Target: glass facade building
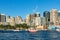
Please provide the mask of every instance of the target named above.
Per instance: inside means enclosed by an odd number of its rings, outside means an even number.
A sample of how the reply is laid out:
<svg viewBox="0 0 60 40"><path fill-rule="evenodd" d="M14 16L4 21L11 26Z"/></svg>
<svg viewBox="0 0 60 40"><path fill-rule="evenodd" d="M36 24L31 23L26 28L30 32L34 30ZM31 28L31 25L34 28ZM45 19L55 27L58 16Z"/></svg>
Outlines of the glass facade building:
<svg viewBox="0 0 60 40"><path fill-rule="evenodd" d="M58 18L60 18L60 12L58 12Z"/></svg>
<svg viewBox="0 0 60 40"><path fill-rule="evenodd" d="M45 17L47 22L50 21L50 12L48 11L44 11L43 16L44 17Z"/></svg>
<svg viewBox="0 0 60 40"><path fill-rule="evenodd" d="M43 16L44 18L45 16L46 22L46 26L49 26L50 18L50 12L48 11L44 11Z"/></svg>

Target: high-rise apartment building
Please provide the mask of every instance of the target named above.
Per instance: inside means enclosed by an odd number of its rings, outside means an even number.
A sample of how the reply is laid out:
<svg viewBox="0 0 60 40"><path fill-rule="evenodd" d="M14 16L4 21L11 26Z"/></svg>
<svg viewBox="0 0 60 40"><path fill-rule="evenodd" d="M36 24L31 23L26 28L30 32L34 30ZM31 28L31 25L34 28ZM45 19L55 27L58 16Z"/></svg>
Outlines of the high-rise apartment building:
<svg viewBox="0 0 60 40"><path fill-rule="evenodd" d="M45 17L41 17L41 24L42 26L46 26L46 18Z"/></svg>
<svg viewBox="0 0 60 40"><path fill-rule="evenodd" d="M60 11L58 11L58 18L60 18Z"/></svg>
<svg viewBox="0 0 60 40"><path fill-rule="evenodd" d="M40 12L36 12L35 15L35 17L40 17Z"/></svg>
<svg viewBox="0 0 60 40"><path fill-rule="evenodd" d="M15 25L15 17L11 17L10 20L10 25L13 26Z"/></svg>
<svg viewBox="0 0 60 40"><path fill-rule="evenodd" d="M8 24L9 25L14 26L15 24L15 18L14 17L6 16L6 21Z"/></svg>
<svg viewBox="0 0 60 40"><path fill-rule="evenodd" d="M60 11L58 11L58 23L60 23Z"/></svg>
<svg viewBox="0 0 60 40"><path fill-rule="evenodd" d="M40 20L40 16L39 12L35 12L37 13L30 14L26 16L26 22L27 24L32 26L39 25ZM38 21L39 21L39 22L38 23Z"/></svg>
<svg viewBox="0 0 60 40"><path fill-rule="evenodd" d="M0 14L0 22L6 22L6 16L4 14Z"/></svg>
<svg viewBox="0 0 60 40"><path fill-rule="evenodd" d="M42 25L44 29L47 29L48 25L46 25L46 18L44 17L40 17L41 19L41 27Z"/></svg>
<svg viewBox="0 0 60 40"><path fill-rule="evenodd" d="M45 16L46 21L46 25L50 26L49 25L50 19L50 12L48 11L44 11L43 16L44 18Z"/></svg>
<svg viewBox="0 0 60 40"><path fill-rule="evenodd" d="M50 9L50 22L54 24L56 24L58 21L58 13L56 9L52 9L51 11Z"/></svg>
<svg viewBox="0 0 60 40"><path fill-rule="evenodd" d="M33 21L35 14L28 14L26 17L26 24L28 25L34 25L32 24L33 22Z"/></svg>
<svg viewBox="0 0 60 40"><path fill-rule="evenodd" d="M45 17L47 22L51 21L50 20L50 12L48 11L44 11L43 16L44 17Z"/></svg>
<svg viewBox="0 0 60 40"><path fill-rule="evenodd" d="M8 22L9 24L10 20L10 16L6 16L6 22Z"/></svg>
<svg viewBox="0 0 60 40"><path fill-rule="evenodd" d="M35 19L34 24L36 26L41 25L41 21L40 17L35 17L34 21Z"/></svg>
<svg viewBox="0 0 60 40"><path fill-rule="evenodd" d="M40 14L39 12L36 12L34 19L35 21L34 22L35 26L40 25L41 25L40 21L41 23Z"/></svg>
<svg viewBox="0 0 60 40"><path fill-rule="evenodd" d="M17 16L15 18L15 23L17 24L21 24L22 20L23 22L22 18L23 17Z"/></svg>

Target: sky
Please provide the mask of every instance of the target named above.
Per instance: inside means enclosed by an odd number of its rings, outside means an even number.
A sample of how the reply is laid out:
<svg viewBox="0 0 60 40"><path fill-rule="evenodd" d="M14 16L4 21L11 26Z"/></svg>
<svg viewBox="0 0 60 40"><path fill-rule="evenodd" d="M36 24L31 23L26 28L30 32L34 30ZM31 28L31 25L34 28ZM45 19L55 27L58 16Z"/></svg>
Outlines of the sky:
<svg viewBox="0 0 60 40"><path fill-rule="evenodd" d="M36 11L40 12L40 15L43 16L43 12L45 11L49 11L53 8L59 10L60 10L60 0L0 0L0 14L3 14L14 17L17 16L21 16L23 19L26 18L27 13L28 14L32 14Z"/></svg>

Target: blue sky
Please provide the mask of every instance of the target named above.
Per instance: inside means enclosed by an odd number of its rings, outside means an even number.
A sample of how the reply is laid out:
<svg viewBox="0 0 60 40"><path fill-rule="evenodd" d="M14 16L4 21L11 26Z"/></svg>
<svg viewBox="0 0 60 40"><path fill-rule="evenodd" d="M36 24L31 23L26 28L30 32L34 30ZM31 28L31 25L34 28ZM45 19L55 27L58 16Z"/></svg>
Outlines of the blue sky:
<svg viewBox="0 0 60 40"><path fill-rule="evenodd" d="M18 16L22 16L20 17L25 18L27 14L32 14L34 9L37 7L37 11L39 11L42 17L44 11L49 11L53 8L60 10L60 0L0 0L0 13L2 13L6 15L9 15L13 17Z"/></svg>

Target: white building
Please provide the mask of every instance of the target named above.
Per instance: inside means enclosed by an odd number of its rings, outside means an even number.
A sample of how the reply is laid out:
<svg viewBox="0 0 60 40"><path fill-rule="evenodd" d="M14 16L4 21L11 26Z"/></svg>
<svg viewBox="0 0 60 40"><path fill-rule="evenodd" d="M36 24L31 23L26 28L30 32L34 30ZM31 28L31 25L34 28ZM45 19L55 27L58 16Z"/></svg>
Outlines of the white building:
<svg viewBox="0 0 60 40"><path fill-rule="evenodd" d="M15 24L15 18L14 17L6 16L6 21L9 25L14 26Z"/></svg>
<svg viewBox="0 0 60 40"><path fill-rule="evenodd" d="M13 26L15 25L15 19L16 18L12 17L10 19L10 25Z"/></svg>
<svg viewBox="0 0 60 40"><path fill-rule="evenodd" d="M15 23L17 24L21 24L23 20L22 21L22 17L18 16L16 16L15 19Z"/></svg>
<svg viewBox="0 0 60 40"><path fill-rule="evenodd" d="M41 25L41 21L39 12L36 12L35 17L33 19L33 23L35 26L40 25Z"/></svg>
<svg viewBox="0 0 60 40"><path fill-rule="evenodd" d="M51 22L55 24L56 24L57 21L58 23L58 13L56 9L52 9L50 12L50 22Z"/></svg>
<svg viewBox="0 0 60 40"><path fill-rule="evenodd" d="M40 17L35 17L34 22L35 26L40 25L41 25L41 21Z"/></svg>
<svg viewBox="0 0 60 40"><path fill-rule="evenodd" d="M41 17L41 25L46 26L46 18L45 17Z"/></svg>

